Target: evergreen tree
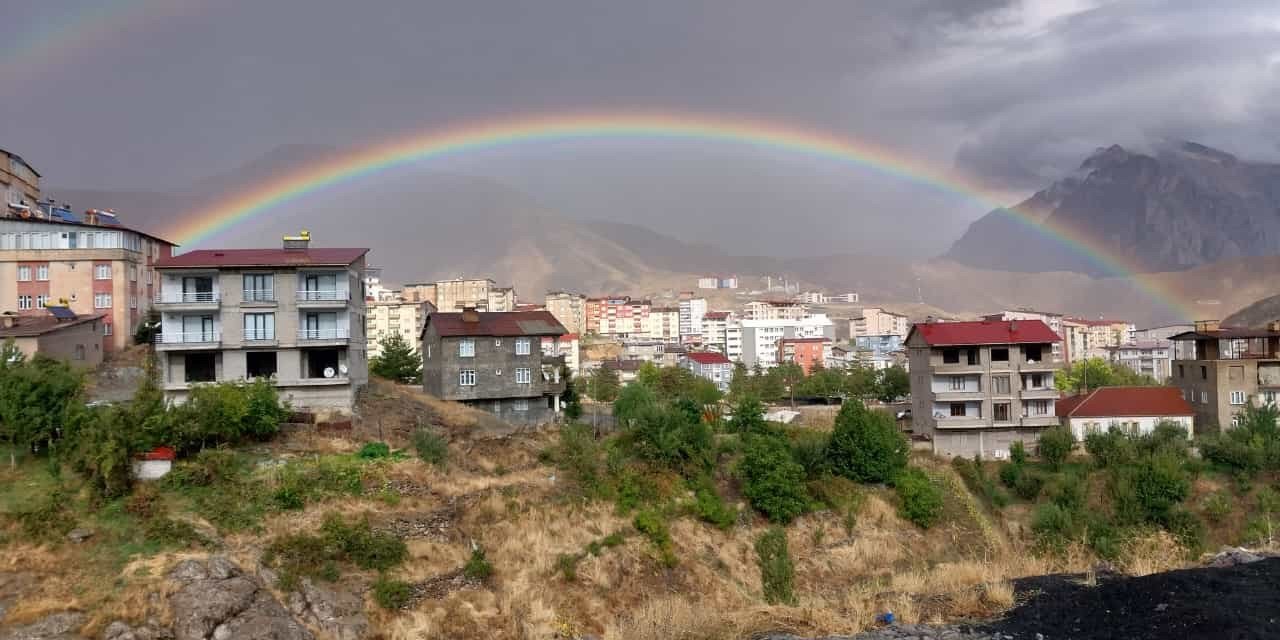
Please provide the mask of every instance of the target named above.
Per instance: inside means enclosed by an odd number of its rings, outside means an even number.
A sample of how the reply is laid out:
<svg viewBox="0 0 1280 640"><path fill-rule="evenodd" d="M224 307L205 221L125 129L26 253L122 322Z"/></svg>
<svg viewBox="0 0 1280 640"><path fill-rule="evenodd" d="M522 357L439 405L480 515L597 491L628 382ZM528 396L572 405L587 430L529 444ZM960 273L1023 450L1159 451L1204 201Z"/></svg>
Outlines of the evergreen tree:
<svg viewBox="0 0 1280 640"><path fill-rule="evenodd" d="M909 452L907 440L897 428L892 417L883 412L868 410L860 401L850 400L844 404L836 418L832 436L826 452L828 466L834 473L858 482L875 483L891 482L906 466Z"/></svg>
<svg viewBox="0 0 1280 640"><path fill-rule="evenodd" d="M561 398L564 408L564 413L569 420L574 421L580 418L583 412L579 395L577 388L577 383L573 378L572 371L565 365L561 370L561 374L565 382L565 391L561 394Z"/></svg>
<svg viewBox="0 0 1280 640"><path fill-rule="evenodd" d="M617 399L621 385L617 371L606 367L602 366L588 373L586 380L586 394L597 402L610 403Z"/></svg>
<svg viewBox="0 0 1280 640"><path fill-rule="evenodd" d="M391 333L380 341L381 353L370 360L369 365L370 372L377 376L405 384L421 383L422 363L422 356L398 333Z"/></svg>

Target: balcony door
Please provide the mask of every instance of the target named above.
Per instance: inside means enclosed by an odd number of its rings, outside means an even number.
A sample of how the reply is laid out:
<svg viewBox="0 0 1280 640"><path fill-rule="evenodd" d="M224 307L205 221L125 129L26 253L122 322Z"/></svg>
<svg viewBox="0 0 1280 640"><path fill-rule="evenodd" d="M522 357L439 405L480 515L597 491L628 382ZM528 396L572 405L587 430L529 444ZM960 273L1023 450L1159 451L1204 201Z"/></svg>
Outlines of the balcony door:
<svg viewBox="0 0 1280 640"><path fill-rule="evenodd" d="M337 274L308 274L304 276L304 292L306 300L329 300L336 299L337 281Z"/></svg>
<svg viewBox="0 0 1280 640"><path fill-rule="evenodd" d="M183 316L183 342L214 342L214 321L212 315L206 316Z"/></svg>
<svg viewBox="0 0 1280 640"><path fill-rule="evenodd" d="M187 276L182 278L182 297L184 302L209 302L213 301L213 278L206 276Z"/></svg>
<svg viewBox="0 0 1280 640"><path fill-rule="evenodd" d="M305 317L305 325L306 337L310 339L332 339L337 338L337 314L333 312L321 312L317 313L307 313Z"/></svg>

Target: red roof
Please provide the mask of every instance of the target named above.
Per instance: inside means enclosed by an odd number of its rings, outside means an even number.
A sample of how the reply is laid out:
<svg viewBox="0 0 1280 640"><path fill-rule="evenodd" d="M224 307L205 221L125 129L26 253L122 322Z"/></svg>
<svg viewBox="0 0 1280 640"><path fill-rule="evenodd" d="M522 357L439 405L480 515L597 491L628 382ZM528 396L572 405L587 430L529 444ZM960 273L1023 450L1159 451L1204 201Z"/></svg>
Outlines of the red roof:
<svg viewBox="0 0 1280 640"><path fill-rule="evenodd" d="M725 355L714 352L691 352L686 354L687 358L697 363L705 365L726 364L730 364L730 360Z"/></svg>
<svg viewBox="0 0 1280 640"><path fill-rule="evenodd" d="M790 344L799 343L814 343L829 342L829 338L784 338L779 340L780 343Z"/></svg>
<svg viewBox="0 0 1280 640"><path fill-rule="evenodd" d="M723 320L727 319L731 313L727 311L709 311L703 314L704 319Z"/></svg>
<svg viewBox="0 0 1280 640"><path fill-rule="evenodd" d="M1062 399L1055 404L1056 414L1060 417L1085 418L1190 416L1194 414L1193 408L1183 397L1179 389L1171 387L1103 387L1086 394Z"/></svg>
<svg viewBox="0 0 1280 640"><path fill-rule="evenodd" d="M287 250L282 249L234 249L200 250L185 253L168 258L163 258L155 263L155 268L207 268L285 266L347 266L357 261L370 250L366 248L320 248Z"/></svg>
<svg viewBox="0 0 1280 640"><path fill-rule="evenodd" d="M1005 344L1059 343L1062 339L1041 320L985 321L917 323L913 327L907 339L918 333L929 346Z"/></svg>
<svg viewBox="0 0 1280 640"><path fill-rule="evenodd" d="M428 315L423 331L435 326L437 334L443 337L477 336L561 336L568 333L564 326L548 311L519 311L517 312L476 312L478 320L473 322L463 321L463 312L447 313L435 313Z"/></svg>
<svg viewBox="0 0 1280 640"><path fill-rule="evenodd" d="M147 452L137 454L138 459L150 461L171 461L175 459L176 455L174 448L166 446L159 446Z"/></svg>

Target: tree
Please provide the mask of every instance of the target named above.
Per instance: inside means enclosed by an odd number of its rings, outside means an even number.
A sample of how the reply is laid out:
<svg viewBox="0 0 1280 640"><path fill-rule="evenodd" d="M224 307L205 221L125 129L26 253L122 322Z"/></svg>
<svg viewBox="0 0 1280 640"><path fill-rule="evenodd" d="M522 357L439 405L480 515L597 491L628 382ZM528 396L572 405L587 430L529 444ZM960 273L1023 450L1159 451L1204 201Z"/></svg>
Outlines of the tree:
<svg viewBox="0 0 1280 640"><path fill-rule="evenodd" d="M844 387L848 397L864 399L874 394L876 390L877 372L873 369L861 364L853 364L844 371Z"/></svg>
<svg viewBox="0 0 1280 640"><path fill-rule="evenodd" d="M658 401L654 393L648 386L640 384L630 384L622 389L613 405L613 415L618 421L620 425L627 426L632 422L639 418L644 411L657 405Z"/></svg>
<svg viewBox="0 0 1280 640"><path fill-rule="evenodd" d="M561 375L565 382L565 389L561 396L561 400L564 406L564 413L569 420L575 421L581 417L582 413L582 408L578 392L576 388L577 384L573 378L572 371L566 366L562 366L561 371Z"/></svg>
<svg viewBox="0 0 1280 640"><path fill-rule="evenodd" d="M1055 375L1055 387L1060 391L1067 393L1083 393L1089 390L1112 386L1158 386L1158 382L1150 376L1142 375L1122 365L1112 364L1101 358L1094 357L1076 363Z"/></svg>
<svg viewBox="0 0 1280 640"><path fill-rule="evenodd" d="M52 444L58 429L66 423L71 409L82 404L83 377L66 363L38 354L30 360L25 360L10 340L0 352L0 358L4 361L0 368L0 425L6 440L15 448L21 445L29 451L38 447L40 443ZM15 459L11 450L11 465Z"/></svg>
<svg viewBox="0 0 1280 640"><path fill-rule="evenodd" d="M380 354L369 361L369 372L377 376L405 384L421 383L422 366L423 362L421 355L397 332L391 332L380 341Z"/></svg>
<svg viewBox="0 0 1280 640"><path fill-rule="evenodd" d="M845 377L839 370L825 368L818 363L800 385L802 395L813 397L828 398L838 398L846 396Z"/></svg>
<svg viewBox="0 0 1280 640"><path fill-rule="evenodd" d="M659 385L659 381L661 374L659 367L652 362L647 361L641 364L637 371L636 382L641 385L648 387L656 391Z"/></svg>
<svg viewBox="0 0 1280 640"><path fill-rule="evenodd" d="M907 440L898 430L892 417L882 412L868 410L861 401L851 400L845 403L835 420L835 424L827 451L827 460L829 467L834 473L855 481L869 483L884 483L892 481L906 466L909 452Z"/></svg>
<svg viewBox="0 0 1280 640"><path fill-rule="evenodd" d="M766 431L768 425L764 418L764 406L753 397L748 396L739 401L733 408L731 418L729 422L729 430L740 434L761 433Z"/></svg>
<svg viewBox="0 0 1280 640"><path fill-rule="evenodd" d="M730 401L737 402L748 396L754 395L754 390L749 371L744 363L740 362L734 362L728 393Z"/></svg>
<svg viewBox="0 0 1280 640"><path fill-rule="evenodd" d="M792 408L795 408L795 396L797 387L802 383L805 377L803 369L797 364L793 362L781 362L769 372L768 376L776 379L779 386L789 397Z"/></svg>
<svg viewBox="0 0 1280 640"><path fill-rule="evenodd" d="M747 437L744 455L739 464L739 472L743 480L743 492L754 507L772 521L786 524L804 512L808 505L808 496L804 485L805 469L793 459L785 438L779 434L754 434Z"/></svg>
<svg viewBox="0 0 1280 640"><path fill-rule="evenodd" d="M1069 429L1062 427L1051 427L1041 433L1038 443L1038 450L1040 457L1054 469L1059 469L1069 456L1075 444L1074 436Z"/></svg>
<svg viewBox="0 0 1280 640"><path fill-rule="evenodd" d="M620 383L619 377L616 370L602 366L591 371L586 378L586 389L587 395L597 402L610 403L618 398Z"/></svg>
<svg viewBox="0 0 1280 640"><path fill-rule="evenodd" d="M755 394L762 402L769 403L775 402L784 397L786 390L784 384L775 370L765 372L759 363L754 366L752 378L755 388Z"/></svg>
<svg viewBox="0 0 1280 640"><path fill-rule="evenodd" d="M876 377L875 393L880 402L889 403L907 395L910 391L909 375L902 367L895 365L879 371Z"/></svg>

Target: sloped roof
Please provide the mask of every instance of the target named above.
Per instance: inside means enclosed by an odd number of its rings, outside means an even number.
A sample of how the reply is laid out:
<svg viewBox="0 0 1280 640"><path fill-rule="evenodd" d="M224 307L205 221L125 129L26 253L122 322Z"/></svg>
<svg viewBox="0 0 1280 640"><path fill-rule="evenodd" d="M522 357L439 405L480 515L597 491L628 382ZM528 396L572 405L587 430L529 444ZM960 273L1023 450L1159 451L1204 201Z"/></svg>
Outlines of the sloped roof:
<svg viewBox="0 0 1280 640"><path fill-rule="evenodd" d="M727 319L731 312L725 311L709 311L703 314L704 319L721 320Z"/></svg>
<svg viewBox="0 0 1280 640"><path fill-rule="evenodd" d="M1171 387L1101 387L1089 393L1062 399L1055 403L1057 417L1082 418L1187 416L1194 415L1194 409L1183 397L1179 389Z"/></svg>
<svg viewBox="0 0 1280 640"><path fill-rule="evenodd" d="M685 356L690 360L703 365L729 364L730 360L725 355L714 352L689 352Z"/></svg>
<svg viewBox="0 0 1280 640"><path fill-rule="evenodd" d="M517 311L515 312L477 312L478 321L468 322L463 320L464 312L442 313L435 313L428 315L424 328L435 327L437 334L444 337L487 336L560 336L568 333L564 326L548 311Z"/></svg>
<svg viewBox="0 0 1280 640"><path fill-rule="evenodd" d="M994 321L984 320L980 321L920 323L913 326L907 339L918 333L926 343L932 346L982 345L991 344L1027 344L1060 342L1061 338L1041 320L1026 320Z"/></svg>
<svg viewBox="0 0 1280 640"><path fill-rule="evenodd" d="M104 314L81 315L70 319L59 319L51 314L30 315L24 314L16 314L12 316L15 322L13 327L0 327L0 338L11 338L39 336L88 323L102 318Z"/></svg>
<svg viewBox="0 0 1280 640"><path fill-rule="evenodd" d="M370 250L366 248L315 248L286 250L287 249L232 249L196 250L160 260L155 263L155 268L218 268L284 266L347 266L357 261Z"/></svg>

